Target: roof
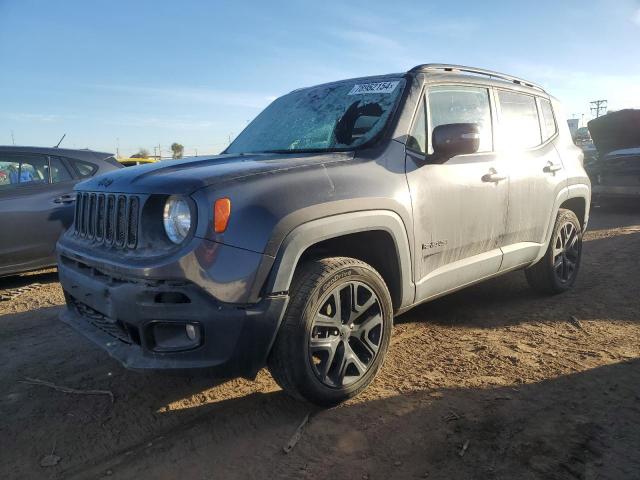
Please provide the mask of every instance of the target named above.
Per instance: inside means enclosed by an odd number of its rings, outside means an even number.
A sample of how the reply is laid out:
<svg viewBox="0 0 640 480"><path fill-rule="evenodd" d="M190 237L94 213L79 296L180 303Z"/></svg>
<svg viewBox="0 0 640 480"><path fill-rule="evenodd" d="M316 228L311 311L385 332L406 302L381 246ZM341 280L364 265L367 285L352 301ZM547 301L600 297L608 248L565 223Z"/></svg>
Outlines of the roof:
<svg viewBox="0 0 640 480"><path fill-rule="evenodd" d="M51 147L24 146L0 145L0 153L26 153L46 155L56 155L80 159L92 160L97 159L102 159L113 156L113 153L95 151L87 149L71 149Z"/></svg>
<svg viewBox="0 0 640 480"><path fill-rule="evenodd" d="M474 67L450 64L440 64L431 63L418 65L412 68L408 73L414 73L418 72L427 73L446 73L458 75L473 76L484 76L491 79L496 79L504 82L534 89L542 92L547 93L542 87L534 83L524 79L510 75L490 70Z"/></svg>
<svg viewBox="0 0 640 480"><path fill-rule="evenodd" d="M461 65L428 63L416 66L404 73L396 73L366 76L333 81L326 83L294 89L291 93L319 87L326 87L347 82L381 82L414 75L417 73L442 75L456 79L463 78L467 80L479 77L485 77L488 83L498 87L515 87L520 90L526 91L535 90L539 96L541 94L551 97L542 87L530 81L521 78L506 74L485 69Z"/></svg>

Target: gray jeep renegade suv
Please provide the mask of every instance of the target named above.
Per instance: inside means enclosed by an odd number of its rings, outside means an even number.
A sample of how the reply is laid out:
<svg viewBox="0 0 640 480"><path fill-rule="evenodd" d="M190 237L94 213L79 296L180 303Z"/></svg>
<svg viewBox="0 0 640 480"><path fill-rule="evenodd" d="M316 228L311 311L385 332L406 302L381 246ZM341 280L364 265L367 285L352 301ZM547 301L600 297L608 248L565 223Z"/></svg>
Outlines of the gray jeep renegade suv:
<svg viewBox="0 0 640 480"><path fill-rule="evenodd" d="M573 286L580 266L582 235L588 220L591 186L557 101L535 84L507 75L469 67L427 64L418 66L405 73L347 80L296 90L278 99L257 116L221 155L205 159L165 162L125 169L88 180L78 186L74 226L58 243L59 274L68 305L62 317L130 369L210 369L214 375L253 377L265 365L285 391L321 405L332 405L355 395L371 382L382 363L390 341L393 317L416 305L461 288L521 268L534 290L554 295Z"/></svg>

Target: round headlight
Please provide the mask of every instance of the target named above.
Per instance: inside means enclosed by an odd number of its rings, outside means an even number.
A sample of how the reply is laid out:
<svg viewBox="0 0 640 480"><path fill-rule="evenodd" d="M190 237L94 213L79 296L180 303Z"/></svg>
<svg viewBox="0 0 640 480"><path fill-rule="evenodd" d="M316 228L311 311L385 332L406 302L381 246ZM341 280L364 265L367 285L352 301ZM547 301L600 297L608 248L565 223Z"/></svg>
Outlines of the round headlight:
<svg viewBox="0 0 640 480"><path fill-rule="evenodd" d="M167 199L164 209L163 220L165 231L169 239L174 243L179 244L183 242L187 235L191 227L191 213L187 201L182 197L172 196Z"/></svg>

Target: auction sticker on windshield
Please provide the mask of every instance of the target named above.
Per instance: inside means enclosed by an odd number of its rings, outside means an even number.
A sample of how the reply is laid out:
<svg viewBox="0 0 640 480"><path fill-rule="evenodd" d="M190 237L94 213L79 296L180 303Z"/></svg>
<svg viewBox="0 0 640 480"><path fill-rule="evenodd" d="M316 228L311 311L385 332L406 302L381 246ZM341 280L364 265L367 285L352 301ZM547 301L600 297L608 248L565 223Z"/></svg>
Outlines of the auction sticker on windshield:
<svg viewBox="0 0 640 480"><path fill-rule="evenodd" d="M364 94L381 93L389 93L393 92L397 85L398 85L399 81L391 81L389 82L382 82L363 84L357 84L349 91L348 95Z"/></svg>

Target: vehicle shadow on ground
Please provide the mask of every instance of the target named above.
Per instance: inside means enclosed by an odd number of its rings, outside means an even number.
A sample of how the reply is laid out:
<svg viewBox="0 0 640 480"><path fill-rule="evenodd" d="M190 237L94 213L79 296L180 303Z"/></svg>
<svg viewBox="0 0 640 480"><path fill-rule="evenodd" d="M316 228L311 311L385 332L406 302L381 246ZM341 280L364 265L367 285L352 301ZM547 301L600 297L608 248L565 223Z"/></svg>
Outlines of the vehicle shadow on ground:
<svg viewBox="0 0 640 480"><path fill-rule="evenodd" d="M424 478L426 472L429 478L504 478L572 478L633 478L640 469L640 432L637 427L640 420L640 360L636 359L530 384L486 389L447 389L415 392L319 413L305 432L305 439L297 449L294 460L311 465L318 477L322 477L322 461L316 457L320 449L329 468L333 462L338 464L331 472L331 478L361 478L365 475L373 475L377 478Z"/></svg>
<svg viewBox="0 0 640 480"><path fill-rule="evenodd" d="M637 256L640 251L640 232L593 239L584 243L582 263L577 282L574 288L568 292L553 296L539 295L529 288L523 271L512 272L424 304L396 318L396 324L415 322L424 322L445 325L461 325L478 328L494 328L498 326L531 323L539 321L570 321L572 316L580 320L588 320L602 318L627 321L638 321L640 278L637 273Z"/></svg>
<svg viewBox="0 0 640 480"><path fill-rule="evenodd" d="M636 359L536 383L499 388L423 390L365 402L356 402L331 410L315 410L304 404L290 401L281 393L255 394L199 407L201 415L152 441L106 457L96 464L82 464L64 472L65 476L82 478L95 476L110 470L122 478L173 478L177 476L219 478L480 478L491 479L534 478L559 479L632 478L640 469L640 433L636 427L640 419L640 361ZM291 454L286 455L281 451L302 417L311 410L312 416Z"/></svg>
<svg viewBox="0 0 640 480"><path fill-rule="evenodd" d="M58 277L57 270L53 269L47 269L49 270L25 274L15 275L4 277L0 277L0 291L10 289L19 288L30 285L34 283L47 284L58 282Z"/></svg>

